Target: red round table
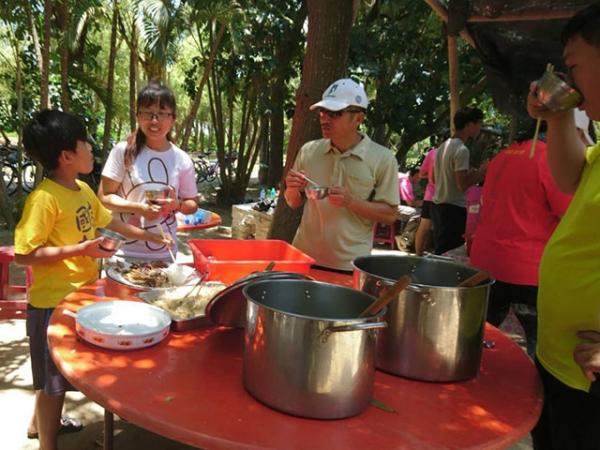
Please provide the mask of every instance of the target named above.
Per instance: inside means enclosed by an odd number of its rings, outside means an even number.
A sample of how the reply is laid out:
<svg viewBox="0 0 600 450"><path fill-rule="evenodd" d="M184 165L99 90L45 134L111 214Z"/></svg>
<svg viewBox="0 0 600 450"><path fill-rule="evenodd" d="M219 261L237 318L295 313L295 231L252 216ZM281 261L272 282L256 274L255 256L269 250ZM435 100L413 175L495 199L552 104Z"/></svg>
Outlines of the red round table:
<svg viewBox="0 0 600 450"><path fill-rule="evenodd" d="M493 349L484 349L480 372L474 380L454 383L422 383L377 371L373 398L397 411L391 412L371 406L358 416L341 420L316 420L294 417L274 410L258 402L245 391L242 385L243 331L214 327L182 333L172 333L157 346L135 351L110 351L90 345L76 338L74 315L64 309L73 311L90 302L113 300L105 295L105 280L100 280L70 295L58 306L51 319L48 335L51 353L59 369L71 383L88 397L106 409L112 437L112 413L146 429L183 443L208 449L364 449L368 448L445 449L497 449L509 447L527 434L539 417L542 401L541 386L533 363L516 344L496 328L487 325L485 339L496 341ZM311 270L312 277L349 284L350 277Z"/></svg>

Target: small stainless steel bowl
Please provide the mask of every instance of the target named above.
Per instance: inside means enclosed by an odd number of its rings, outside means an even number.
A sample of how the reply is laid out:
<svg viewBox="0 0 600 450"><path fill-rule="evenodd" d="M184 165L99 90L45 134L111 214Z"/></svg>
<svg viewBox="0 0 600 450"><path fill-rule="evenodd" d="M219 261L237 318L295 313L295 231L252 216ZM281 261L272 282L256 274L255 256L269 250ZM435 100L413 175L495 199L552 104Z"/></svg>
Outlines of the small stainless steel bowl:
<svg viewBox="0 0 600 450"><path fill-rule="evenodd" d="M320 187L312 186L306 186L305 189L305 193L308 199L315 200L319 200L327 197L329 193L329 189L328 187L318 186Z"/></svg>
<svg viewBox="0 0 600 450"><path fill-rule="evenodd" d="M537 86L535 94L538 100L542 103L549 109L553 111L560 111L574 108L582 102L583 98L580 92L565 81L562 74L547 71L543 75L537 82Z"/></svg>
<svg viewBox="0 0 600 450"><path fill-rule="evenodd" d="M145 197L149 202L153 202L160 199L165 199L169 198L169 189L167 188L163 188L161 189L149 189L144 191Z"/></svg>
<svg viewBox="0 0 600 450"><path fill-rule="evenodd" d="M119 249L122 244L126 239L123 235L117 232L104 228L96 228L96 234L103 237L103 239L100 244L100 248L106 251L115 251Z"/></svg>

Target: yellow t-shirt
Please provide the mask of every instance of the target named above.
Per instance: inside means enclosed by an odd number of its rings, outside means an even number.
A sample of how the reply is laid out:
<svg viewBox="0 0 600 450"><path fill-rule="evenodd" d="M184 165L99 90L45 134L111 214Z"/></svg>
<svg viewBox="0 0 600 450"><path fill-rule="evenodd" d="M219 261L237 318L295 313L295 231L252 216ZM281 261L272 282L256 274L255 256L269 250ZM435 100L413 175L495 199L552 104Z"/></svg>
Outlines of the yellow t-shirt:
<svg viewBox="0 0 600 450"><path fill-rule="evenodd" d="M587 149L586 162L578 188L568 209L546 246L541 260L538 299L538 339L537 356L542 365L556 378L570 387L585 391L589 390L590 383L573 359L573 353L576 345L582 341L575 336L578 330L593 330L600 331L600 238L598 225L600 220L600 144Z"/></svg>
<svg viewBox="0 0 600 450"><path fill-rule="evenodd" d="M27 255L40 246L54 246L59 247L75 244L95 238L95 227L104 227L112 221L111 213L100 202L89 186L84 182L77 180L79 191L72 191L46 178L27 198L22 216L15 230L15 253ZM99 267L95 258L81 256L64 259L53 263L32 266L33 276L33 284L29 292L29 304L39 308L53 308L68 294L97 278Z"/></svg>
<svg viewBox="0 0 600 450"><path fill-rule="evenodd" d="M306 143L302 148L294 164L294 170L304 170L306 175L321 186L345 186L361 199L395 206L399 205L398 167L395 158L390 150L372 141L366 135L355 147L342 153L332 147L329 139L322 139ZM317 264L335 269L352 270L351 262L357 257L370 254L372 247L372 234L373 222L345 208L334 206L326 198L321 200L307 200L304 205L302 219L293 242L295 246L315 259Z"/></svg>

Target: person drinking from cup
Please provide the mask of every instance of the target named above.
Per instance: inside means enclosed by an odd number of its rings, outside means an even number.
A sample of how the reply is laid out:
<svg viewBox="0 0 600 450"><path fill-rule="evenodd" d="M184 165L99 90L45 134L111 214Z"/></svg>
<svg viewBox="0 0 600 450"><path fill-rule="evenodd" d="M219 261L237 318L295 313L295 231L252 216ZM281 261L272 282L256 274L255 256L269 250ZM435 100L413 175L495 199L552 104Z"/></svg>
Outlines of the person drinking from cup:
<svg viewBox="0 0 600 450"><path fill-rule="evenodd" d="M369 254L372 247L372 229L376 222L391 224L396 220L396 213L399 202L398 171L396 160L390 150L374 142L358 131L359 125L363 122L368 104L367 96L363 88L352 79L341 79L331 84L325 91L321 101L312 105L309 109L318 111L323 139L308 142L301 148L292 168L286 175L284 196L287 203L291 208L303 207L302 219L293 242L295 246L315 259L318 266L333 270L352 271L352 261L357 257ZM307 200L305 190L309 183L307 178L321 186L329 186L326 197Z"/></svg>
<svg viewBox="0 0 600 450"><path fill-rule="evenodd" d="M540 264L538 301L538 340L536 356L544 391L544 404L541 417L532 434L535 449L600 449L600 398L596 390L600 369L600 241L598 237L598 223L600 219L600 143L587 148L578 135L573 109L563 110L551 110L535 96L537 86L533 82L527 101L529 115L547 121L547 157L551 172L559 188L566 193L573 194L572 202L546 245ZM562 32L564 47L563 58L574 86L582 94L583 100L579 106L593 120L600 120L600 3L596 2L571 18Z"/></svg>
<svg viewBox="0 0 600 450"><path fill-rule="evenodd" d="M137 113L138 127L134 135L128 141L118 143L111 151L102 172L102 179L99 191L99 196L103 203L125 222L137 225L156 233L160 233L160 228L176 242L176 232L177 224L175 213L192 214L197 210L197 188L194 166L190 156L173 143L170 135L176 116L176 102L172 90L159 84L151 83L140 91L137 98ZM120 250L124 256L152 260L165 260L170 258L167 246L137 241L127 241ZM176 243L172 249L175 253L177 249Z"/></svg>

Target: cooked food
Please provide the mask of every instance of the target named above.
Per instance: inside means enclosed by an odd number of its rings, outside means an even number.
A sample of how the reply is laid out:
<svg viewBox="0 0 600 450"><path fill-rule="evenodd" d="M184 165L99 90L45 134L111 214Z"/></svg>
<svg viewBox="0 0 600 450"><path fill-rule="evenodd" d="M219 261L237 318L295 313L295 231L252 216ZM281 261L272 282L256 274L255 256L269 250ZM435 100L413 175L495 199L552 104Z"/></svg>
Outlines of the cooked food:
<svg viewBox="0 0 600 450"><path fill-rule="evenodd" d="M172 286L169 282L167 275L165 271L167 264L161 261L153 261L155 262L133 263L119 270L120 272L125 279L137 285L147 287L168 287Z"/></svg>
<svg viewBox="0 0 600 450"><path fill-rule="evenodd" d="M185 297L191 288L183 288L162 293L153 299L149 299L150 303L167 311L174 320L184 320L205 315L205 310L208 303L216 294L225 289L226 285L214 282L208 282L195 288L191 294Z"/></svg>

